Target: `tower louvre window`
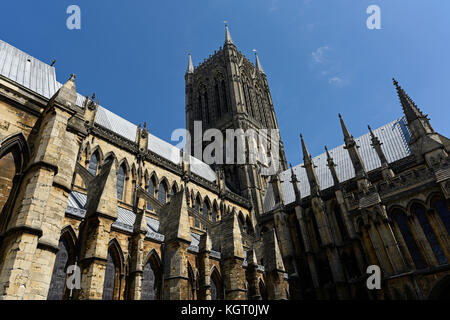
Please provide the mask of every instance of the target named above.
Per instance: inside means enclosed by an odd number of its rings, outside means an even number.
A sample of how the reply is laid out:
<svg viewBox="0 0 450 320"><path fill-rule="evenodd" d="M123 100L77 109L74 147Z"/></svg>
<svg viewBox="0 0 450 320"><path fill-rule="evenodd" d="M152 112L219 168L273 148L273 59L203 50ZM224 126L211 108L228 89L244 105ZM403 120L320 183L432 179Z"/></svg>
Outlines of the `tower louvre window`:
<svg viewBox="0 0 450 320"><path fill-rule="evenodd" d="M215 89L214 87L215 93L215 97L216 111L216 115L219 120L221 116L221 104L219 91L219 87L217 82L216 80Z"/></svg>
<svg viewBox="0 0 450 320"><path fill-rule="evenodd" d="M226 85L224 80L222 80L221 83L222 101L223 101L224 109L225 112L228 112L229 110L228 102L227 97Z"/></svg>

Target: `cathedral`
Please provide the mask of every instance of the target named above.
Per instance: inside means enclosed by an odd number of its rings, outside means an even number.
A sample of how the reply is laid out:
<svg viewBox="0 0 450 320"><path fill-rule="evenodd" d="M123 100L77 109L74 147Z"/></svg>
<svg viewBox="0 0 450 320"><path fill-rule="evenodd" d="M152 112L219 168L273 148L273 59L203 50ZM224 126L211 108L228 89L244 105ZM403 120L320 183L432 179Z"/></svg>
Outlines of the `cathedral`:
<svg viewBox="0 0 450 320"><path fill-rule="evenodd" d="M56 68L0 40L0 300L349 300L353 299L390 300L450 299L450 140L435 131L430 121L396 81L393 88L399 97L399 108L392 121L379 128L368 127L368 134L354 139L343 117L339 116L344 144L312 158L307 147L308 137L299 137L304 163L288 167L282 140L272 138L267 155L276 155L278 170L270 175L264 170L267 164L259 158L256 162L208 164L195 156L194 149L208 147L194 139L182 150L154 136L146 123L135 125L100 105L97 97L77 93L75 74L64 83L57 82ZM257 54L253 63L238 50L226 25L224 45L195 68L190 55L185 76L186 130L192 134L197 121L206 129L279 130L267 78ZM374 267L379 271L379 287L369 287L368 270ZM253 150L244 142L243 148L246 159Z"/></svg>

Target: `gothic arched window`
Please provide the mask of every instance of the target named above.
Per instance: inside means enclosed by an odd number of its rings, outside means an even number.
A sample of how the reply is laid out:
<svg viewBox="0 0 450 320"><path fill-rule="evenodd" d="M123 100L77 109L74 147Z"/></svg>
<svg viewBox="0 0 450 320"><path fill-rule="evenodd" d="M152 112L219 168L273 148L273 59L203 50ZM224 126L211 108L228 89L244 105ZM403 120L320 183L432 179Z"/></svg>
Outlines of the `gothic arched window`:
<svg viewBox="0 0 450 320"><path fill-rule="evenodd" d="M161 182L159 186L158 193L158 200L163 204L165 204L167 199L167 190L164 182Z"/></svg>
<svg viewBox="0 0 450 320"><path fill-rule="evenodd" d="M412 213L415 214L418 219L420 224L427 239L436 258L439 264L443 264L447 263L447 259L439 242L430 223L426 214L425 207L419 204L414 203L411 208Z"/></svg>
<svg viewBox="0 0 450 320"><path fill-rule="evenodd" d="M259 289L261 297L261 300L267 300L268 298L266 287L260 278L259 283Z"/></svg>
<svg viewBox="0 0 450 320"><path fill-rule="evenodd" d="M154 196L154 183L153 176L149 181L148 189L147 190L149 194ZM147 202L147 209L149 210L153 210L152 206L151 206L150 202Z"/></svg>
<svg viewBox="0 0 450 320"><path fill-rule="evenodd" d="M146 264L143 270L142 283L142 291L141 300L157 300L160 298L160 294L161 276L157 264L153 261L149 260Z"/></svg>
<svg viewBox="0 0 450 320"><path fill-rule="evenodd" d="M222 300L223 298L223 292L220 275L219 275L217 270L214 268L210 278L211 292L211 300Z"/></svg>
<svg viewBox="0 0 450 320"><path fill-rule="evenodd" d="M217 216L218 214L217 209L217 208L214 204L212 211L212 221L215 222L217 221Z"/></svg>
<svg viewBox="0 0 450 320"><path fill-rule="evenodd" d="M199 213L200 213L200 208L201 202L199 196L197 196L195 202L194 206L194 210ZM198 218L197 220L195 217L194 222L195 227L199 228L200 226L200 222L199 224Z"/></svg>
<svg viewBox="0 0 450 320"><path fill-rule="evenodd" d="M203 214L205 217L205 218L209 219L209 206L207 202L208 201L204 201L203 206Z"/></svg>
<svg viewBox="0 0 450 320"><path fill-rule="evenodd" d="M399 228L405 242L408 250L412 258L415 265L416 269L421 269L426 268L426 264L422 254L419 249L412 233L406 217L403 212L399 211L395 211L392 216L393 216Z"/></svg>
<svg viewBox="0 0 450 320"><path fill-rule="evenodd" d="M187 290L188 290L187 294L188 300L194 300L195 296L195 281L194 274L190 265L188 265L188 285Z"/></svg>
<svg viewBox="0 0 450 320"><path fill-rule="evenodd" d="M120 278L120 260L118 256L119 255L117 251L114 247L110 246L108 252L106 266L104 282L103 289L103 293L102 300L118 300L119 296Z"/></svg>
<svg viewBox="0 0 450 320"><path fill-rule="evenodd" d="M117 197L119 200L123 200L125 185L125 181L126 169L124 164L120 166L119 171L117 177Z"/></svg>
<svg viewBox="0 0 450 320"><path fill-rule="evenodd" d="M98 154L96 151L92 156L90 162L89 161L89 166L88 170L91 174L95 176L97 173L98 163L99 159Z"/></svg>
<svg viewBox="0 0 450 320"><path fill-rule="evenodd" d="M69 265L74 263L74 257L68 241L66 237L62 236L59 241L57 254L56 254L54 266L51 279L49 291L47 296L47 300L62 300L65 298L66 280L67 269Z"/></svg>
<svg viewBox="0 0 450 320"><path fill-rule="evenodd" d="M443 223L448 233L450 234L450 212L449 207L447 203L443 198L439 197L434 199L433 198L432 205L436 212L439 216Z"/></svg>
<svg viewBox="0 0 450 320"><path fill-rule="evenodd" d="M10 195L13 188L13 182L16 172L16 167L13 154L10 152L4 156L0 160L0 213L1 213Z"/></svg>

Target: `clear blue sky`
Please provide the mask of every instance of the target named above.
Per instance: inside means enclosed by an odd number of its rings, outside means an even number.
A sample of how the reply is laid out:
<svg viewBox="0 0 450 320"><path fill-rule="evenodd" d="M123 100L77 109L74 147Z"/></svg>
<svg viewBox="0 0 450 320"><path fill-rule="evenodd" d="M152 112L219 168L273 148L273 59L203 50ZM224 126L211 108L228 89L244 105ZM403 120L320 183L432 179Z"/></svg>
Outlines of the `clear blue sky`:
<svg viewBox="0 0 450 320"><path fill-rule="evenodd" d="M394 75L425 113L429 114L435 130L450 137L449 121L450 29L450 1L438 0L269 0L123 1L43 1L18 1L1 2L0 37L22 50L48 63L55 59L58 80L63 83L71 73L77 74L77 90L84 95L95 91L102 105L134 123L148 122L152 133L169 142L172 129L185 127L184 76L189 48L196 66L224 42L224 20L228 21L233 39L238 48L253 61L252 49L256 48L268 78L289 163L297 164L302 162L298 133L302 132L313 156L323 152L323 144L333 147L343 143L337 113L341 112L354 137L366 133L368 124L375 128L402 116L401 108L391 80ZM82 13L82 28L79 32L66 29L66 8L71 4L80 5ZM381 7L382 30L367 30L366 25L366 8L373 3Z"/></svg>

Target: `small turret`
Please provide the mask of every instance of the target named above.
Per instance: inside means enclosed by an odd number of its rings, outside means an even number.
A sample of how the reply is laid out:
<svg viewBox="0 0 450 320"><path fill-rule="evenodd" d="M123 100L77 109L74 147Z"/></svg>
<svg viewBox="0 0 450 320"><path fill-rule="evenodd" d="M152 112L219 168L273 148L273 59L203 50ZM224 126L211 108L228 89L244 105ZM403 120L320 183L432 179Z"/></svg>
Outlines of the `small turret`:
<svg viewBox="0 0 450 320"><path fill-rule="evenodd" d="M339 186L340 183L337 175L336 166L333 159L330 154L328 149L325 145L325 147L327 158L327 165L331 173L333 179L334 185L335 186Z"/></svg>
<svg viewBox="0 0 450 320"><path fill-rule="evenodd" d="M303 157L304 162L303 166L306 170L311 192L311 196L320 196L320 187L319 182L316 171L315 170L316 166L314 164L311 156L307 148L303 138L302 134L300 134L301 142L302 143Z"/></svg>
<svg viewBox="0 0 450 320"><path fill-rule="evenodd" d="M365 167L360 154L358 150L360 146L357 146L356 142L353 137L350 133L345 124L341 114L338 114L340 120L342 131L344 136L345 146L344 148L348 151L350 157L355 171L355 176L358 178L367 178L367 175Z"/></svg>

